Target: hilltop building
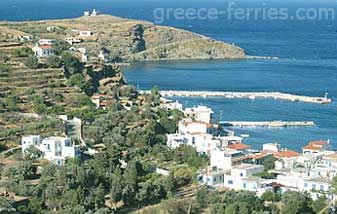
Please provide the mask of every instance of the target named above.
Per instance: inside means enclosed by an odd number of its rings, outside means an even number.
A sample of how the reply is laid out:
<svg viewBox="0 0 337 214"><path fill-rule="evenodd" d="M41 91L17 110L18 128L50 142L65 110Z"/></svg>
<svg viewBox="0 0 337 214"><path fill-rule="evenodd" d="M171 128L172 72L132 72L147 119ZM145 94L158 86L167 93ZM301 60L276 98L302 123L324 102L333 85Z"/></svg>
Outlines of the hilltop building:
<svg viewBox="0 0 337 214"><path fill-rule="evenodd" d="M96 16L100 14L98 13L100 12L96 11L96 9L92 9L94 10L90 13L90 11L84 11L83 14L85 16Z"/></svg>

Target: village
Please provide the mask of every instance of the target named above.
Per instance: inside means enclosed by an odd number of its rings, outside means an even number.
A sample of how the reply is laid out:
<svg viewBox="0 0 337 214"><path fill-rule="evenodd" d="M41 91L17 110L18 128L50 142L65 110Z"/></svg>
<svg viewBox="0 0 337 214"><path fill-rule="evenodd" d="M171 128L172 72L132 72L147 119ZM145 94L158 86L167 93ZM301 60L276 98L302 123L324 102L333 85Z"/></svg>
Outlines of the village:
<svg viewBox="0 0 337 214"><path fill-rule="evenodd" d="M143 206L156 204L165 199L177 198L194 199L202 190L229 193L233 191L237 194L246 191L261 199L268 193L279 195L289 192L307 193L314 202L325 197L329 203L335 202L333 181L337 173L337 153L327 139L314 139L302 147L302 151L293 151L276 142L265 142L261 148L256 149L245 143L246 136L239 136L214 117L214 111L207 106L186 107L177 101L170 100L165 93L156 88L150 91L138 91L124 82L123 77L119 77L121 84L114 82L114 77L109 76L106 80L98 80L100 86L107 82L113 86L114 90L88 92L83 90L79 93L89 97L85 105L81 103L77 112L71 115L45 112L21 113L20 117L24 117L41 119L44 113L48 119L56 119L65 131L42 133L48 127L37 128L29 133L15 134L20 140L20 144L2 152L3 156L19 156L14 160L8 158L3 166L7 171L1 178L6 187L0 187L1 194L6 200L15 201L15 210L37 201L31 200L45 197L45 188L51 192L48 200L41 202L41 210L48 208L62 212L62 208L52 190L65 188L57 194L60 199L72 184L78 192L81 187L87 188L86 196L97 196L86 208L91 210L108 208L108 213L115 213L110 210L129 209L140 210ZM84 65L78 73L92 65L94 69L99 64L119 67L119 61L113 58L110 50L103 45L97 46L93 52L80 45L85 41L90 41L95 34L92 29L72 28L70 37L63 38L62 42L67 44L67 49L62 51L70 54L73 62L77 60ZM28 36L21 36L22 41L27 42L38 64L45 66L50 63L49 59L65 57L57 52L60 41L48 38L34 39ZM309 121L291 122L274 121L263 123L254 123L268 128L294 126L316 126L314 122ZM12 167L17 160L29 163L29 175L21 176L18 168ZM324 104L332 101L326 97L300 98L306 102ZM84 12L84 18L99 17L99 11ZM249 122L224 122L228 125L251 126ZM59 26L49 26L45 29L50 32L59 31ZM75 192L76 197L69 193L69 198L80 198L80 193ZM282 94L276 94L281 99L290 100ZM67 68L58 66L62 72L67 73ZM47 188L48 178L54 186ZM21 185L25 185L25 191L20 192ZM250 94L241 97L252 99ZM29 68L35 71L38 66ZM73 72L68 78L77 74ZM75 83L72 88L78 89ZM271 96L263 94L263 98ZM299 100L291 97L291 101ZM31 191L35 188L41 191ZM89 106L88 110L82 106ZM108 72L115 73L114 69ZM119 187L122 183L125 187ZM183 92L189 94L194 92Z"/></svg>
<svg viewBox="0 0 337 214"><path fill-rule="evenodd" d="M198 177L198 181L214 188L221 187L238 190L246 190L255 192L259 196L268 191L281 192L285 192L289 190L304 192L305 191L310 192L311 197L316 199L323 194L328 195L332 200L331 183L337 172L337 152L332 150L329 140L325 141L312 141L302 148L302 154L282 147L282 145L275 143L269 143L263 144L262 150L253 150L250 145L244 144L242 137L235 136L233 132L229 132L230 135L221 136L211 134L218 125L211 123L212 110L205 106L198 106L191 108L186 108L184 111L185 118L179 122L177 134L167 134L168 141L167 144L172 149L184 144L194 147L200 153L204 153L208 155L210 159L210 165L205 169L200 171ZM263 163L272 160L274 168L265 169ZM182 109L182 106L177 106L177 103L172 102L167 108L177 108ZM266 172L271 178L266 179Z"/></svg>
<svg viewBox="0 0 337 214"><path fill-rule="evenodd" d="M262 150L252 150L250 145L244 144L242 137L236 136L233 131L225 130L217 124L212 124L212 109L205 106L197 106L183 109L182 104L163 98L161 107L167 111L175 109L183 112L184 118L179 121L177 132L173 134L167 134L167 146L174 149L182 145L188 145L196 149L197 153L206 154L209 158L209 164L206 168L199 171L197 178L199 184L206 185L212 188L223 188L227 189L253 191L257 196L261 196L267 191L271 191L280 193L290 191L309 192L312 198L316 199L325 194L331 201L333 198L331 182L333 177L337 176L337 152L332 150L329 140L325 141L312 141L302 148L302 154L282 147L282 145L275 143L269 143L263 144ZM64 164L66 159L71 158L80 157L81 153L80 146L73 144L70 138L58 137L50 137L43 139L39 136L24 136L22 139L22 154L25 155L27 150L31 147L35 147L43 153L42 157L60 166ZM166 176L171 173L164 169L157 169L157 172ZM98 108L103 108L102 104L94 98L93 100ZM265 169L265 162L271 162L272 168ZM88 148L93 154L99 151ZM225 131L222 135L220 130Z"/></svg>

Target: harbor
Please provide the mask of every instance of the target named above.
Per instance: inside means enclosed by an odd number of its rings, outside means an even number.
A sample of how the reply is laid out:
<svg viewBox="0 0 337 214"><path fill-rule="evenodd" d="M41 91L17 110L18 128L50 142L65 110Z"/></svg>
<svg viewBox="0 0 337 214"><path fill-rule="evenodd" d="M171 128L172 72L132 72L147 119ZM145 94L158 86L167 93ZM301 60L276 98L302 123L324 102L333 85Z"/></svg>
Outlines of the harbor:
<svg viewBox="0 0 337 214"><path fill-rule="evenodd" d="M222 121L219 123L223 126L245 127L260 127L275 128L294 127L309 127L317 125L314 122L310 121Z"/></svg>
<svg viewBox="0 0 337 214"><path fill-rule="evenodd" d="M228 99L249 99L253 100L258 99L269 99L282 100L294 102L302 102L318 104L328 104L333 101L327 97L327 94L323 97L304 96L300 95L296 95L287 93L277 92L232 92L210 91L204 91L170 90L161 90L160 93L163 97L205 97L203 98L212 97L222 97ZM141 93L150 93L150 91L141 91Z"/></svg>

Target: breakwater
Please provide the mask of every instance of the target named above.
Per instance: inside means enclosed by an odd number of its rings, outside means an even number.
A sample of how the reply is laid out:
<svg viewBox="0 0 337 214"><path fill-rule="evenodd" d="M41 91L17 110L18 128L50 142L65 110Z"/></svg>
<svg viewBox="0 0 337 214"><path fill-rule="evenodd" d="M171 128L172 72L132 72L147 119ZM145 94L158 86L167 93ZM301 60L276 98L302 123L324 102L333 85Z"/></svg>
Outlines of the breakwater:
<svg viewBox="0 0 337 214"><path fill-rule="evenodd" d="M297 95L287 93L277 92L232 92L210 91L191 91L169 90L160 90L160 94L165 97L205 97L203 98L212 97L222 97L228 99L238 99L242 98L247 99L269 99L284 100L294 102L303 102L319 104L327 104L332 102L332 100L326 97L316 97ZM151 91L141 91L141 93L148 93Z"/></svg>
<svg viewBox="0 0 337 214"><path fill-rule="evenodd" d="M290 127L294 127L298 126L298 127L302 126L303 127L308 126L308 127L317 125L314 122L310 121L221 121L220 124L224 126L244 127L262 127L275 128Z"/></svg>

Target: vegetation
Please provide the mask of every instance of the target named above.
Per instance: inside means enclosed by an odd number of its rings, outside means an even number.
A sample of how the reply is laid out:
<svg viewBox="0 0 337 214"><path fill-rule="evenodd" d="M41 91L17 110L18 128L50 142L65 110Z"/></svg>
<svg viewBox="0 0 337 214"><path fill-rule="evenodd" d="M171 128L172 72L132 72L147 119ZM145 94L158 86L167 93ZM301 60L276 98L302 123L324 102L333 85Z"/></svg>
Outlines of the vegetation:
<svg viewBox="0 0 337 214"><path fill-rule="evenodd" d="M27 67L33 69L37 69L39 66L39 62L37 57L33 55L31 55L24 61L26 62L24 62Z"/></svg>

